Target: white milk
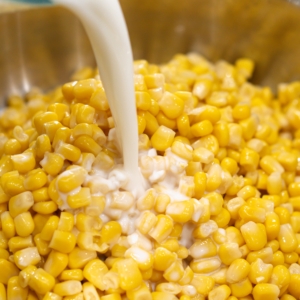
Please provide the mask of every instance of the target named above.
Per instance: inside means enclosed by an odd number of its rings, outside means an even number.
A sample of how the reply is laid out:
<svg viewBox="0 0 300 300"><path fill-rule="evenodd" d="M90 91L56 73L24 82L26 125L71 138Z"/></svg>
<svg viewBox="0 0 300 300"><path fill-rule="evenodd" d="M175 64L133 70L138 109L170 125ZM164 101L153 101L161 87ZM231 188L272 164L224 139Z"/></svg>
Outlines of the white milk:
<svg viewBox="0 0 300 300"><path fill-rule="evenodd" d="M144 183L138 167L138 132L135 108L135 100L133 76L133 59L129 37L125 21L118 0L54 0L52 2L65 6L75 14L81 21L89 37L94 53L101 76L101 78L107 96L114 119L117 133L117 138L123 157L125 170L129 175L130 180L127 187L134 194L140 194L144 189Z"/></svg>

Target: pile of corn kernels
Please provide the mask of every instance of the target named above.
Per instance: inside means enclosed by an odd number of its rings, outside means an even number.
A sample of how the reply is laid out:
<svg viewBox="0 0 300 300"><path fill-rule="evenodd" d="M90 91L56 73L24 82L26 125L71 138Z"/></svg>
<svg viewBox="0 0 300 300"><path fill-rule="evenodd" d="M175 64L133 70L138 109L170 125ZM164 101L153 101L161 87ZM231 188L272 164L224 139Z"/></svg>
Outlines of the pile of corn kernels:
<svg viewBox="0 0 300 300"><path fill-rule="evenodd" d="M24 97L11 96L0 118L0 299L87 300L238 300L300 300L300 82L279 85L276 98L269 87L258 87L248 82L254 67L252 60L239 59L233 65L223 61L213 64L197 54L177 55L167 64L157 66L142 60L134 62L137 117L139 136L139 166L145 180L150 188L139 198L124 188L127 178L121 167L122 159L113 136L114 123L99 75L90 68L85 68L74 74L72 81L46 94L35 88Z"/></svg>

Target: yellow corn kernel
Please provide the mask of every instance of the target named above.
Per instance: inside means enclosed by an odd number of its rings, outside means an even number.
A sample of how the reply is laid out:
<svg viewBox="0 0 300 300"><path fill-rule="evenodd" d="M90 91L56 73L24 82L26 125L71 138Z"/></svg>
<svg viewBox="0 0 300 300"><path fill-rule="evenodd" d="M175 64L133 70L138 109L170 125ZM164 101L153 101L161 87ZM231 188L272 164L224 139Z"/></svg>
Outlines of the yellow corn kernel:
<svg viewBox="0 0 300 300"><path fill-rule="evenodd" d="M273 269L270 281L268 282L275 285L279 287L280 289L280 295L282 295L287 289L290 283L291 276L289 270L283 265L278 265L273 268Z"/></svg>
<svg viewBox="0 0 300 300"><path fill-rule="evenodd" d="M174 94L168 93L170 92L165 92L162 97L158 102L159 106L161 110L166 116L167 117L171 119L175 119L181 115L183 111L184 107L184 101L180 98Z"/></svg>
<svg viewBox="0 0 300 300"><path fill-rule="evenodd" d="M100 234L94 234L90 232L79 232L77 236L77 244L81 249L90 250L94 250L98 252L103 253L107 251L108 247L109 246L105 243L101 243L101 241L99 235Z"/></svg>
<svg viewBox="0 0 300 300"><path fill-rule="evenodd" d="M79 192L75 193L76 194L68 195L67 198L67 202L69 206L73 209L75 209L83 207L89 205L91 201L91 198L90 189L87 187L83 188L80 188Z"/></svg>
<svg viewBox="0 0 300 300"><path fill-rule="evenodd" d="M83 276L97 288L101 290L105 290L105 286L103 280L102 280L104 275L108 272L108 268L107 267L101 260L97 259L92 259L94 260L89 261L84 268L83 272Z"/></svg>
<svg viewBox="0 0 300 300"><path fill-rule="evenodd" d="M101 300L122 300L121 296L119 296L121 295L116 293L112 293L107 295L101 296Z"/></svg>
<svg viewBox="0 0 300 300"><path fill-rule="evenodd" d="M43 125L44 127L43 131L49 138L50 142L52 142L54 138L55 134L58 129L63 127L63 125L58 121L52 121L48 122Z"/></svg>
<svg viewBox="0 0 300 300"><path fill-rule="evenodd" d="M214 135L217 139L220 147L225 147L228 145L229 141L229 130L228 125L226 122L222 122L222 121L214 125L213 132Z"/></svg>
<svg viewBox="0 0 300 300"><path fill-rule="evenodd" d="M271 248L269 247L267 247L260 250L256 251L254 251L250 252L247 257L247 261L250 263L254 262L255 260L259 258L263 260L264 263L269 263L272 261L273 257L273 252Z"/></svg>
<svg viewBox="0 0 300 300"><path fill-rule="evenodd" d="M281 174L278 172L273 172L268 176L267 183L267 190L270 195L279 195L282 190L282 181Z"/></svg>
<svg viewBox="0 0 300 300"><path fill-rule="evenodd" d="M182 115L177 118L176 123L180 136L184 136L183 137L187 136L190 130L190 123L189 118L187 114L183 113Z"/></svg>
<svg viewBox="0 0 300 300"><path fill-rule="evenodd" d="M84 279L83 275L83 271L80 269L73 269L69 270L63 270L59 276L58 279L61 281L72 280L76 280L81 281Z"/></svg>
<svg viewBox="0 0 300 300"><path fill-rule="evenodd" d="M17 155L21 153L22 151L22 146L20 142L16 139L15 139L12 138L7 140L4 146L4 153L7 155Z"/></svg>
<svg viewBox="0 0 300 300"><path fill-rule="evenodd" d="M34 190L42 188L47 182L48 181L46 173L41 169L37 168L39 169L35 169L27 173L24 179L24 187L28 190Z"/></svg>
<svg viewBox="0 0 300 300"><path fill-rule="evenodd" d="M45 242L46 241L50 242L54 233L54 232L57 228L59 223L59 217L55 216L51 216L47 221L41 232L41 240L42 238Z"/></svg>
<svg viewBox="0 0 300 300"><path fill-rule="evenodd" d="M278 238L280 249L283 252L294 252L297 247L297 239L295 233L294 233L291 225L289 224L282 224L284 225L280 225L280 229L278 234Z"/></svg>
<svg viewBox="0 0 300 300"><path fill-rule="evenodd" d="M69 106L65 104L61 103L54 103L50 105L49 105L47 109L48 111L56 113L58 117L58 121L61 121L67 112L68 114L69 112Z"/></svg>
<svg viewBox="0 0 300 300"><path fill-rule="evenodd" d="M194 193L194 197L198 199L200 199L203 195L206 189L206 184L207 178L205 173L203 172L197 172L194 176L194 186L195 184Z"/></svg>
<svg viewBox="0 0 300 300"><path fill-rule="evenodd" d="M135 246L133 246L126 251L124 257L127 258L131 258L137 263L140 270L143 271L149 270L153 265L153 256L149 253L143 249L139 247Z"/></svg>
<svg viewBox="0 0 300 300"><path fill-rule="evenodd" d="M35 148L36 157L40 159L42 159L44 156L46 152L51 152L51 143L50 138L45 134L41 134L43 135L38 136L36 140L34 150Z"/></svg>
<svg viewBox="0 0 300 300"><path fill-rule="evenodd" d="M46 173L52 175L52 176L56 176L62 170L64 162L64 159L61 154L46 152L44 158L40 163Z"/></svg>
<svg viewBox="0 0 300 300"><path fill-rule="evenodd" d="M35 265L39 263L41 259L41 256L40 256L36 247L30 247L28 248L22 249L14 253L14 261L16 265L19 269L23 269L28 266L31 265Z"/></svg>
<svg viewBox="0 0 300 300"><path fill-rule="evenodd" d="M67 267L68 263L68 255L63 253L62 253L52 250L46 260L43 269L54 277L56 277Z"/></svg>
<svg viewBox="0 0 300 300"><path fill-rule="evenodd" d="M160 151L164 151L172 145L175 136L175 132L173 130L166 127L162 125L162 126L159 127L152 136L151 139L152 146L157 150Z"/></svg>
<svg viewBox="0 0 300 300"><path fill-rule="evenodd" d="M158 300L162 299L167 300L177 300L178 298L174 295L172 293L166 292L156 291L151 293L152 300Z"/></svg>
<svg viewBox="0 0 300 300"><path fill-rule="evenodd" d="M277 240L273 240L269 242L268 242L266 246L267 247L271 248L274 254L279 248L279 242Z"/></svg>
<svg viewBox="0 0 300 300"><path fill-rule="evenodd" d="M208 164L212 162L214 158L214 154L209 150L203 147L198 147L193 151L192 156L193 161Z"/></svg>
<svg viewBox="0 0 300 300"><path fill-rule="evenodd" d="M247 278L243 280L242 281L231 284L229 286L231 290L232 296L239 298L237 299L249 300L253 299L252 297L248 298L246 297L251 294L252 290L252 285L249 279Z"/></svg>
<svg viewBox="0 0 300 300"><path fill-rule="evenodd" d="M193 280L191 282L192 285L196 287L198 293L204 296L204 297L208 295L215 285L215 280L210 276L208 276L200 274L194 274Z"/></svg>
<svg viewBox="0 0 300 300"><path fill-rule="evenodd" d="M267 264L263 262L260 258L259 258L252 262L250 268L249 277L250 281L254 284L263 283L268 283L271 277L273 269L273 267L271 264Z"/></svg>
<svg viewBox="0 0 300 300"><path fill-rule="evenodd" d="M0 258L0 268L1 270L0 283L7 285L8 282L11 277L16 276L19 274L19 270L16 265L6 259Z"/></svg>
<svg viewBox="0 0 300 300"><path fill-rule="evenodd" d="M232 226L230 226L226 228L226 233L227 241L231 243L237 243L240 247L244 245L245 243L244 239L239 229Z"/></svg>
<svg viewBox="0 0 300 300"><path fill-rule="evenodd" d="M77 124L84 123L92 124L94 123L95 113L95 108L91 106L87 105L82 105L78 110L78 111L76 115L76 120Z"/></svg>
<svg viewBox="0 0 300 300"><path fill-rule="evenodd" d="M221 244L218 250L218 253L221 260L223 264L228 265L229 265L235 260L242 257L242 253L239 248L239 245L236 243L223 243L225 244Z"/></svg>
<svg viewBox="0 0 300 300"><path fill-rule="evenodd" d="M28 148L29 142L29 135L25 133L22 127L18 126L15 126L12 132L13 137L21 144L22 151Z"/></svg>
<svg viewBox="0 0 300 300"><path fill-rule="evenodd" d="M36 129L37 130L39 134L43 134L43 125L47 122L54 121L58 121L58 115L54 112L49 111L47 112L39 113L34 116L33 120L33 124Z"/></svg>
<svg viewBox="0 0 300 300"><path fill-rule="evenodd" d="M170 119L166 117L162 111L160 111L156 116L156 118L158 122L159 125L162 125L171 129L176 129L176 124L177 126L176 120Z"/></svg>
<svg viewBox="0 0 300 300"><path fill-rule="evenodd" d="M117 272L119 276L120 282L120 288L126 291L134 289L141 285L142 281L142 275L139 269L137 264L133 259L129 258L127 259L123 259L117 262L116 265Z"/></svg>
<svg viewBox="0 0 300 300"><path fill-rule="evenodd" d="M203 260L204 259L197 260L193 260L190 264L191 269L196 273L201 273L199 274L208 273L215 271L221 266L221 262L219 258L210 258Z"/></svg>
<svg viewBox="0 0 300 300"><path fill-rule="evenodd" d="M81 150L78 146L74 144L74 145L62 142L57 145L56 150L57 153L63 156L63 158L72 162L74 162L78 161L81 155ZM76 139L76 140L81 138L86 136L81 136ZM97 148L101 147L97 145ZM87 151L85 152L89 152L91 151Z"/></svg>
<svg viewBox="0 0 300 300"><path fill-rule="evenodd" d="M270 241L274 240L278 236L280 229L280 220L278 216L275 212L271 212L266 215L266 219L265 224L267 236L268 240Z"/></svg>
<svg viewBox="0 0 300 300"><path fill-rule="evenodd" d="M91 196L91 201L89 205L85 207L84 212L88 215L92 217L97 217L102 214L103 211L105 207L105 197L103 196Z"/></svg>
<svg viewBox="0 0 300 300"><path fill-rule="evenodd" d="M207 149L211 151L214 155L218 155L217 154L219 150L219 145L217 140L215 136L210 134L211 135L209 135L202 137L199 139L193 144L192 145L194 149L199 148L197 147L202 147Z"/></svg>
<svg viewBox="0 0 300 300"><path fill-rule="evenodd" d="M98 256L97 255L96 251L94 251L84 250L77 247L76 247L70 252L69 256L69 260L68 267L71 269L75 269L82 268L90 261L96 258Z"/></svg>
<svg viewBox="0 0 300 300"><path fill-rule="evenodd" d="M217 249L215 243L210 239L212 238L205 238L207 239L200 240L193 243L189 250L190 255L195 259L206 258L215 256L217 253Z"/></svg>
<svg viewBox="0 0 300 300"><path fill-rule="evenodd" d="M293 264L297 262L298 262L299 258L299 257L298 253L294 252L290 252L292 253L284 253L284 257L285 263L291 265L289 264Z"/></svg>
<svg viewBox="0 0 300 300"><path fill-rule="evenodd" d="M0 182L3 190L7 195L14 196L21 193L25 191L24 182L24 177L20 175L18 171L13 171L5 173L1 177Z"/></svg>
<svg viewBox="0 0 300 300"><path fill-rule="evenodd" d="M293 182L289 184L288 189L288 190L290 197L295 197L299 195L300 193L300 183L298 182Z"/></svg>
<svg viewBox="0 0 300 300"><path fill-rule="evenodd" d="M37 202L46 201L50 199L48 192L48 187L43 187L43 188L33 191L32 194L34 202Z"/></svg>
<svg viewBox="0 0 300 300"><path fill-rule="evenodd" d="M245 204L245 200L243 198L239 197L236 197L231 199L227 202L226 207L230 214L232 219L237 219L239 215L238 214L240 208Z"/></svg>
<svg viewBox="0 0 300 300"><path fill-rule="evenodd" d="M289 294L290 294L296 298L296 299L300 297L299 285L300 283L300 274L292 274L290 279L290 283L288 289Z"/></svg>
<svg viewBox="0 0 300 300"><path fill-rule="evenodd" d="M113 257L120 258L124 257L124 255L126 251L128 248L125 246L117 244L115 244L111 249L111 254Z"/></svg>
<svg viewBox="0 0 300 300"><path fill-rule="evenodd" d="M284 168L281 165L276 159L271 156L265 155L260 161L260 167L269 175L274 172L277 172L281 174L284 172Z"/></svg>
<svg viewBox="0 0 300 300"><path fill-rule="evenodd" d="M22 237L26 237L33 233L34 227L34 222L32 218L32 216L30 212L24 212L15 217L14 219L15 229L17 234Z"/></svg>
<svg viewBox="0 0 300 300"><path fill-rule="evenodd" d="M267 200L268 200L274 203L274 207L276 207L280 205L281 203L281 197L278 195L264 195L262 198L262 199Z"/></svg>
<svg viewBox="0 0 300 300"><path fill-rule="evenodd" d="M160 243L169 236L169 235L172 231L173 225L173 220L171 217L164 215L158 215L157 218L157 222L155 226L149 233L149 235L159 243Z"/></svg>
<svg viewBox="0 0 300 300"><path fill-rule="evenodd" d="M225 228L229 224L231 217L230 213L224 208L222 208L220 213L217 215L212 216L211 219L212 220L217 224L219 228Z"/></svg>
<svg viewBox="0 0 300 300"><path fill-rule="evenodd" d="M148 211L144 211L138 219L136 225L137 229L144 235L145 235L155 226L157 221L157 217L152 212Z"/></svg>
<svg viewBox="0 0 300 300"><path fill-rule="evenodd" d="M257 189L254 187L250 185L245 185L237 194L237 196L242 198L246 200L250 198L255 197L257 194Z"/></svg>
<svg viewBox="0 0 300 300"><path fill-rule="evenodd" d="M25 152L21 154L12 155L11 158L15 170L16 170L21 173L26 173L34 169L36 164L35 158L33 153L31 152Z"/></svg>
<svg viewBox="0 0 300 300"><path fill-rule="evenodd" d="M6 289L3 283L0 283L0 300L5 300L7 299L6 294Z"/></svg>
<svg viewBox="0 0 300 300"><path fill-rule="evenodd" d="M27 191L19 194L15 196L10 198L9 203L9 209L10 215L14 218L18 215L29 210L31 208L34 203L34 201L33 196L31 192Z"/></svg>
<svg viewBox="0 0 300 300"><path fill-rule="evenodd" d="M19 284L18 280L18 276L14 276L10 278L7 285L7 299L15 299L26 300L27 298L28 292L28 288L22 288Z"/></svg>
<svg viewBox="0 0 300 300"><path fill-rule="evenodd" d="M139 115L137 115L138 131L138 133L139 135L143 133L146 127L146 121L144 117Z"/></svg>
<svg viewBox="0 0 300 300"><path fill-rule="evenodd" d="M81 150L81 152L84 152L91 153L96 156L100 153L102 148L101 147L93 138L87 135L82 135L78 137L77 137L73 143L74 146ZM68 159L67 156L66 158Z"/></svg>
<svg viewBox="0 0 300 300"><path fill-rule="evenodd" d="M76 238L73 233L69 232L62 231L58 230L55 230L53 234L52 238L50 242L49 247L53 249L54 250L64 253L69 253L74 249L76 242Z"/></svg>
<svg viewBox="0 0 300 300"><path fill-rule="evenodd" d="M217 163L213 164L212 164L207 172L207 176L206 189L209 193L210 192L215 190L221 185L222 181L222 170L219 164Z"/></svg>
<svg viewBox="0 0 300 300"><path fill-rule="evenodd" d="M169 196L166 194L159 194L156 198L156 199L155 203L154 208L157 213L164 213L167 207L170 202L171 201Z"/></svg>
<svg viewBox="0 0 300 300"><path fill-rule="evenodd" d="M233 118L237 120L241 120L249 118L251 113L250 108L248 105L244 104L238 104L233 108L232 113Z"/></svg>
<svg viewBox="0 0 300 300"><path fill-rule="evenodd" d="M0 205L3 204L5 204L6 205L10 198L3 190L1 186L0 187Z"/></svg>
<svg viewBox="0 0 300 300"><path fill-rule="evenodd" d="M1 214L1 219L2 229L4 236L8 239L9 239L15 236L16 233L14 221L13 219L8 211L6 211Z"/></svg>
<svg viewBox="0 0 300 300"><path fill-rule="evenodd" d="M55 148L60 144L68 143L70 139L71 134L72 132L70 128L66 127L62 127L57 130L54 136L52 143L53 148ZM67 150L66 148L65 150Z"/></svg>
<svg viewBox="0 0 300 300"><path fill-rule="evenodd" d="M209 292L208 297L209 300L224 300L228 299L228 298L231 293L231 289L226 285L220 285Z"/></svg>
<svg viewBox="0 0 300 300"><path fill-rule="evenodd" d="M300 231L300 212L296 211L297 212L293 212L291 216L291 222L290 222L294 232L297 233Z"/></svg>
<svg viewBox="0 0 300 300"><path fill-rule="evenodd" d="M246 204L242 206L241 206L238 213L239 213L240 218L244 220L246 222L252 221L256 223L261 223L265 222L266 218L266 213L265 209L258 207L250 206Z"/></svg>
<svg viewBox="0 0 300 300"><path fill-rule="evenodd" d="M229 267L227 272L226 274L227 282L232 283L236 283L241 281L245 279L248 275L250 271L250 265L245 259L239 258L235 260L234 260Z"/></svg>
<svg viewBox="0 0 300 300"><path fill-rule="evenodd" d="M60 296L68 296L77 294L81 292L82 290L82 285L80 281L73 280L70 280L59 283L57 283L54 285L53 292Z"/></svg>
<svg viewBox="0 0 300 300"><path fill-rule="evenodd" d="M97 216L92 216L82 213L80 213L76 215L76 227L79 231L84 232L89 232L98 233L102 226L102 220Z"/></svg>
<svg viewBox="0 0 300 300"><path fill-rule="evenodd" d="M53 201L42 201L44 202L39 202L34 204L32 208L36 213L43 214L51 214L56 211L58 207L56 203Z"/></svg>
<svg viewBox="0 0 300 300"><path fill-rule="evenodd" d="M154 255L153 268L158 271L164 271L168 268L169 268L172 263L176 261L177 257L176 254L164 248L160 247L159 247L155 249Z"/></svg>
<svg viewBox="0 0 300 300"><path fill-rule="evenodd" d="M180 201L171 203L167 206L166 213L168 215L174 220L174 222L184 223L188 222L192 218L194 211L194 206L192 202L192 201L187 200L185 201Z"/></svg>
<svg viewBox="0 0 300 300"><path fill-rule="evenodd" d="M211 122L207 120L206 120L199 122L191 126L191 133L196 137L201 137L206 136L212 133L213 131L213 127Z"/></svg>
<svg viewBox="0 0 300 300"><path fill-rule="evenodd" d="M233 176L234 175L238 172L238 167L237 162L233 159L229 157L225 157L221 162L221 165L222 169L228 172Z"/></svg>
<svg viewBox="0 0 300 300"><path fill-rule="evenodd" d="M62 192L67 193L78 187L84 182L87 172L84 168L77 166L65 171L58 176L57 179L57 188Z"/></svg>
<svg viewBox="0 0 300 300"><path fill-rule="evenodd" d="M250 221L243 225L242 225L240 229L244 239L247 245L250 250L259 250L263 248L266 245L267 241L267 236L265 226L262 224L257 224L252 221Z"/></svg>
<svg viewBox="0 0 300 300"><path fill-rule="evenodd" d="M240 161L239 161L241 166L247 171L253 171L257 169L259 161L259 154L255 151L251 149L247 148L244 148L241 152Z"/></svg>
<svg viewBox="0 0 300 300"><path fill-rule="evenodd" d="M1 176L8 172L13 171L14 168L13 165L11 158L11 156L3 156L0 160L0 174ZM2 183L1 184L2 186Z"/></svg>
<svg viewBox="0 0 300 300"><path fill-rule="evenodd" d="M289 223L291 222L291 218L289 210L287 208L280 206L281 207L276 207L274 210L274 212L278 215L280 223L280 224L284 224Z"/></svg>
<svg viewBox="0 0 300 300"><path fill-rule="evenodd" d="M60 217L60 219L58 225L58 230L67 231L71 231L73 229L74 223L74 218L73 214L72 214L68 212L61 212Z"/></svg>
<svg viewBox="0 0 300 300"><path fill-rule="evenodd" d="M282 265L284 264L284 256L282 252L280 251L276 251L275 253L274 251L272 262L271 262L273 266Z"/></svg>
<svg viewBox="0 0 300 300"><path fill-rule="evenodd" d="M300 210L300 206L299 203L300 197L298 196L294 197L289 198L289 204L290 202L295 210Z"/></svg>
<svg viewBox="0 0 300 300"><path fill-rule="evenodd" d="M101 240L105 243L112 243L112 242L117 240L120 236L122 231L121 225L118 222L114 221L110 221L110 222L105 223L100 232L101 238Z"/></svg>
<svg viewBox="0 0 300 300"><path fill-rule="evenodd" d="M279 294L279 290L278 286L274 284L264 283L258 283L253 289L253 296L255 300L259 300L266 299L274 300L278 299Z"/></svg>
<svg viewBox="0 0 300 300"><path fill-rule="evenodd" d="M191 146L182 142L174 140L174 141L171 148L172 152L179 156L180 157L184 159L189 161L193 159L193 150Z"/></svg>
<svg viewBox="0 0 300 300"><path fill-rule="evenodd" d="M61 300L62 298L62 297L52 292L47 292L43 298L43 300Z"/></svg>
<svg viewBox="0 0 300 300"><path fill-rule="evenodd" d="M36 234L34 237L34 241L40 255L44 256L49 254L51 250L51 248L49 248L49 242L46 241L41 238L41 234Z"/></svg>
<svg viewBox="0 0 300 300"><path fill-rule="evenodd" d="M47 222L48 220L48 219L52 216L48 215L35 214L33 218L35 225L35 229L33 233L33 235L34 235L41 232L43 228Z"/></svg>
<svg viewBox="0 0 300 300"><path fill-rule="evenodd" d="M6 250L2 248L0 248L0 257L1 259L5 259L8 260L10 255L10 253Z"/></svg>

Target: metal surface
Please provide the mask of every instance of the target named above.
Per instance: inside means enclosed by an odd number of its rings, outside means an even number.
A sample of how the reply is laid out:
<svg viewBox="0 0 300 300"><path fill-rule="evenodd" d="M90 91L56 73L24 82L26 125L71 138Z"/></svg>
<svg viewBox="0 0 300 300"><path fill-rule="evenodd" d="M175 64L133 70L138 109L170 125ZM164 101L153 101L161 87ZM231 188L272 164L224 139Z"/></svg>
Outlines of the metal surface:
<svg viewBox="0 0 300 300"><path fill-rule="evenodd" d="M277 83L300 79L300 11L299 3L295 0L291 2L280 0L190 0L186 1L172 0L120 0L128 26L135 59L143 58L155 63L167 62L174 54L192 51L197 51L213 61L220 59L232 61L240 57L248 57L254 59L257 66L253 79L254 83L275 87ZM68 11L59 7L50 7L25 10L0 14L0 99L2 103L9 94L27 92L31 87L36 86L46 90L66 81L74 70L86 65L95 65L93 56L89 42L79 21Z"/></svg>

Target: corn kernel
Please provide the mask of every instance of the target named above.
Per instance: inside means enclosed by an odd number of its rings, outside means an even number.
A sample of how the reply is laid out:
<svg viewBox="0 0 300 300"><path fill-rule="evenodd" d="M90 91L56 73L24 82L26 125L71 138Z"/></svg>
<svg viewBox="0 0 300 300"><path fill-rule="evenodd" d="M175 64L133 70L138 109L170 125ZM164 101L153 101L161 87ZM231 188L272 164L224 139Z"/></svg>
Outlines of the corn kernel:
<svg viewBox="0 0 300 300"><path fill-rule="evenodd" d="M69 253L74 249L76 242L76 238L73 233L69 232L62 231L58 230L55 230L53 234L52 238L50 242L49 247L57 251L64 253Z"/></svg>
<svg viewBox="0 0 300 300"><path fill-rule="evenodd" d="M57 283L54 285L53 292L59 295L60 296L68 296L77 294L81 292L82 290L82 285L80 281L73 280L69 280L59 283Z"/></svg>
<svg viewBox="0 0 300 300"><path fill-rule="evenodd" d="M23 212L14 218L15 229L17 234L22 237L26 237L30 235L34 230L34 222L30 213L31 212Z"/></svg>
<svg viewBox="0 0 300 300"><path fill-rule="evenodd" d="M62 253L52 250L46 260L44 266L44 270L50 274L54 277L56 277L67 267L68 263L68 255L63 253Z"/></svg>
<svg viewBox="0 0 300 300"><path fill-rule="evenodd" d="M160 126L155 132L151 138L151 142L153 147L157 150L160 151L164 151L172 145L175 136L175 132L171 129L168 128L164 126Z"/></svg>
<svg viewBox="0 0 300 300"><path fill-rule="evenodd" d="M252 221L250 221L245 224L241 226L241 232L249 249L252 250L259 250L263 248L267 242L267 236L265 226L261 224L257 224Z"/></svg>
<svg viewBox="0 0 300 300"><path fill-rule="evenodd" d="M16 265L6 259L0 258L0 268L1 270L0 283L7 285L8 282L11 277L16 276L19 274L19 270Z"/></svg>

